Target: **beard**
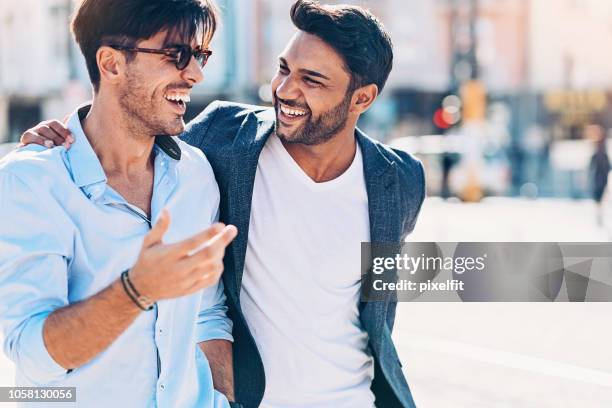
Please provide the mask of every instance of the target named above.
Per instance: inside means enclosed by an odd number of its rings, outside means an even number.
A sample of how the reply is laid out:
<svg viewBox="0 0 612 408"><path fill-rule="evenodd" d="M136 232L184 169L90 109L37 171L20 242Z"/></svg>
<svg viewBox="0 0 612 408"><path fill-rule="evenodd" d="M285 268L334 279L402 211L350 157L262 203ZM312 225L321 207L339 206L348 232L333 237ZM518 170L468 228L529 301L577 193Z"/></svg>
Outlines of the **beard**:
<svg viewBox="0 0 612 408"><path fill-rule="evenodd" d="M275 105L276 117L275 128L276 134L283 142L291 144L318 145L326 142L331 139L345 127L348 119L348 114L353 92L348 91L345 95L343 100L336 106L314 118L310 114L307 118L305 123L290 133L281 131L279 125L279 109L280 109L278 97L275 98ZM287 103L283 99L283 104L288 106L299 107L296 103ZM312 112L308 107L304 108Z"/></svg>
<svg viewBox="0 0 612 408"><path fill-rule="evenodd" d="M151 136L164 135L168 135L172 136L180 134L185 128L184 120L182 115L178 115L167 111L165 99L163 95L159 95L159 100L144 86L147 82L140 73L132 69L128 69L126 76L126 83L121 89L119 97L119 104L123 112L126 112L126 119L129 127L134 134L142 134Z"/></svg>

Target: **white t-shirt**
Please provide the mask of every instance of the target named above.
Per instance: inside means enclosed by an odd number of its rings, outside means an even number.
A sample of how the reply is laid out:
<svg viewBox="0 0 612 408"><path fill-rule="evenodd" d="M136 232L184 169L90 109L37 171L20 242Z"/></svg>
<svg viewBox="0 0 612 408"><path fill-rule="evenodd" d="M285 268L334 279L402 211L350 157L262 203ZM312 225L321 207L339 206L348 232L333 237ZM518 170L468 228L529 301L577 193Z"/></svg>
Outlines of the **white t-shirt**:
<svg viewBox="0 0 612 408"><path fill-rule="evenodd" d="M304 172L288 153L277 136L272 134L260 154L255 180L241 296L242 309L261 354L266 374L266 388L261 408L314 408L321 407L372 408L374 400L370 387L374 372L373 360L367 348L368 338L360 323L358 308L360 292L360 242L370 240L368 202L364 178L362 157L359 147L350 168L335 180L317 184Z"/></svg>

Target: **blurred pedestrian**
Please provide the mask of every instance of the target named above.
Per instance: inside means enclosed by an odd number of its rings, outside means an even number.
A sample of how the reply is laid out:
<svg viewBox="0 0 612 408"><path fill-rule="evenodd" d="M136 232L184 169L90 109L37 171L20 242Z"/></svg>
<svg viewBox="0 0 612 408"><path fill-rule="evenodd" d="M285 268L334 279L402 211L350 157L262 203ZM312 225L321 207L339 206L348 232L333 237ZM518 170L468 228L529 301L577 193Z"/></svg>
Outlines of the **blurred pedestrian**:
<svg viewBox="0 0 612 408"><path fill-rule="evenodd" d="M456 154L445 151L442 156L442 169L441 192L441 197L445 199L449 198L451 196L450 187L450 173L452 168L456 162L457 158Z"/></svg>
<svg viewBox="0 0 612 408"><path fill-rule="evenodd" d="M589 125L585 130L585 136L595 142L596 146L594 154L593 154L589 165L592 194L597 206L597 223L599 226L603 225L603 217L602 200L608 181L608 174L611 168L609 158L607 153L606 138L602 128L598 125Z"/></svg>

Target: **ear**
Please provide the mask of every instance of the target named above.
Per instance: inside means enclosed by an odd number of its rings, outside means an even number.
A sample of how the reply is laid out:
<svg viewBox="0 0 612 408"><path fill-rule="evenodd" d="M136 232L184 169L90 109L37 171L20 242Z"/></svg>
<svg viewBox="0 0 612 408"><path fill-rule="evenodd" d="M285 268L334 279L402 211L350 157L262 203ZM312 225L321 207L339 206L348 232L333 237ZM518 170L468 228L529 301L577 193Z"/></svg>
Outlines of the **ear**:
<svg viewBox="0 0 612 408"><path fill-rule="evenodd" d="M107 46L101 46L96 53L96 58L101 80L100 83L102 83L102 80L112 84L118 84L126 68L127 63L124 54L119 51Z"/></svg>
<svg viewBox="0 0 612 408"><path fill-rule="evenodd" d="M377 85L373 84L369 84L359 88L353 92L353 101L354 101L350 110L354 113L361 114L368 110L377 97L378 93L378 89Z"/></svg>

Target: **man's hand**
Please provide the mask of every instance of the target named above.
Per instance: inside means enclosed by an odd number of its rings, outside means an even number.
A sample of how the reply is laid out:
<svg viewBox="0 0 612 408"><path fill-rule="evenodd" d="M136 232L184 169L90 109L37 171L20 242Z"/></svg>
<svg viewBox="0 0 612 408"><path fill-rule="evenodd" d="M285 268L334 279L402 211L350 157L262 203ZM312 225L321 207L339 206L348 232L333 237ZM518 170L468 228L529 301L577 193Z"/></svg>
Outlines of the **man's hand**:
<svg viewBox="0 0 612 408"><path fill-rule="evenodd" d="M200 342L199 345L208 360L213 379L213 385L215 389L225 395L229 402L235 402L234 380L232 346L232 342L225 340L216 339Z"/></svg>
<svg viewBox="0 0 612 408"><path fill-rule="evenodd" d="M51 148L55 146L63 146L68 150L73 142L74 144L74 138L64 123L57 120L50 120L39 123L39 124L23 133L20 139L21 145L36 144Z"/></svg>
<svg viewBox="0 0 612 408"><path fill-rule="evenodd" d="M204 231L176 244L162 244L162 237L167 230L170 222L169 214L164 210L158 222L146 236L137 262L130 272L130 276L134 285L139 292L154 301L186 295L217 283L223 270L221 261L226 246L233 240L237 233L236 227L216 224ZM56 362L66 369L78 368L90 361L107 348L134 320L142 312L127 296L118 278L114 283L88 299L58 309L49 315L44 325L43 335L45 345L49 353ZM66 336L66 332L78 334L73 336Z"/></svg>
<svg viewBox="0 0 612 408"><path fill-rule="evenodd" d="M130 271L129 276L138 292L154 301L187 295L217 283L223 271L223 258L225 249L237 234L237 228L231 225L225 226L220 223L215 224L209 228L183 241L173 244L163 244L162 239L169 226L170 220L168 213L164 210L156 224L146 236L137 262Z"/></svg>

